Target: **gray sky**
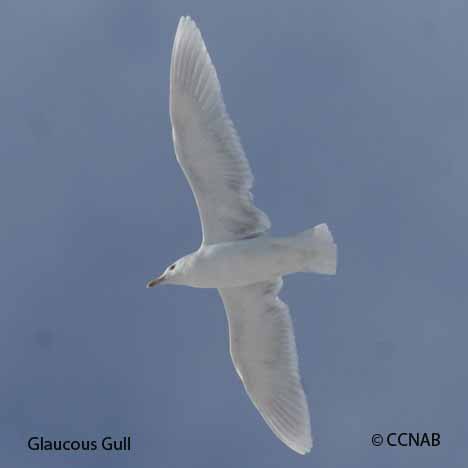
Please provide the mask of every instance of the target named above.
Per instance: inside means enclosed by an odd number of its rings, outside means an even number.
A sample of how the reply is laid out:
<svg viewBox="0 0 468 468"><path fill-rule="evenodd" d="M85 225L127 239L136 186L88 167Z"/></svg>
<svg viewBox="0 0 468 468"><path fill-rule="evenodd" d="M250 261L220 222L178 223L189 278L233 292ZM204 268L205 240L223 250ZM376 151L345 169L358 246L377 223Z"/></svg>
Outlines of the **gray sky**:
<svg viewBox="0 0 468 468"><path fill-rule="evenodd" d="M422 467L461 466L468 456L466 334L468 325L466 280L468 219L466 212L468 185L467 3L461 0L347 1L250 2L4 0L0 7L0 187L1 237L0 362L0 456L3 467L272 467ZM293 453L273 436L248 399L229 359L226 318L216 291L169 287L145 290L144 283L178 257L197 248L201 238L199 220L191 193L173 155L168 112L169 59L176 26L181 14L189 14L197 20L220 76L227 107L238 129L256 177L255 201L270 216L275 234L284 235L327 221L339 246L338 276L300 275L287 277L281 297L289 304L295 324L303 381L309 400L316 446L306 458ZM58 439L94 439L131 434L134 448L130 453L38 453L27 450L26 441L33 434ZM373 432L441 432L441 446L433 448L374 448L369 442Z"/></svg>

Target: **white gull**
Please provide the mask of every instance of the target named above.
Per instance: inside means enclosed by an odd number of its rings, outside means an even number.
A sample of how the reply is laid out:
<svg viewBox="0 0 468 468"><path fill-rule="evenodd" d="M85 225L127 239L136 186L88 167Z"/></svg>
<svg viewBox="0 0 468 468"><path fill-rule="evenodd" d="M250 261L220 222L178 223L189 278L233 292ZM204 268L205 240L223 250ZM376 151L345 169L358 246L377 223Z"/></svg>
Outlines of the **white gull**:
<svg viewBox="0 0 468 468"><path fill-rule="evenodd" d="M217 75L199 30L191 17L182 17L179 22L172 51L170 82L170 112L176 157L193 191L201 219L203 238L200 248L170 265L159 277L148 282L148 288L161 283L218 289L226 310L229 327L231 356L236 370L250 398L268 425L280 440L301 455L311 450L312 442L308 405L300 379L294 334L288 306L277 297L283 283L282 276L296 272L312 272L324 274L335 274L337 249L327 225L322 224L290 237L276 238L269 235L270 221L266 214L254 206L252 194L253 176L234 126L226 111Z"/></svg>

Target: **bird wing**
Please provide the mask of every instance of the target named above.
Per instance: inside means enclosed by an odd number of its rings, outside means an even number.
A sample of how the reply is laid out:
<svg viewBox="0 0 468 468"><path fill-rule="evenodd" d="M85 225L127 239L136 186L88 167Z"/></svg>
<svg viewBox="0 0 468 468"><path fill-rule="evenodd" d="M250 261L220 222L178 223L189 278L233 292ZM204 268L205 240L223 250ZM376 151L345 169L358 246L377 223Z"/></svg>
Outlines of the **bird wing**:
<svg viewBox="0 0 468 468"><path fill-rule="evenodd" d="M256 236L269 229L270 223L267 215L253 205L250 190L253 184L253 175L234 126L226 111L217 74L202 38L201 34L194 21L188 17L182 17L179 22L174 42L171 61L170 92L170 111L176 157L190 185L195 197L201 220L204 244L233 241Z"/></svg>
<svg viewBox="0 0 468 468"><path fill-rule="evenodd" d="M250 398L268 425L278 438L296 452L304 454L311 449L312 443L308 405L300 379L294 334L288 306L279 299L277 295L282 286L282 278L274 280L236 288L219 289L227 314L230 339L230 353L237 372L241 379Z"/></svg>

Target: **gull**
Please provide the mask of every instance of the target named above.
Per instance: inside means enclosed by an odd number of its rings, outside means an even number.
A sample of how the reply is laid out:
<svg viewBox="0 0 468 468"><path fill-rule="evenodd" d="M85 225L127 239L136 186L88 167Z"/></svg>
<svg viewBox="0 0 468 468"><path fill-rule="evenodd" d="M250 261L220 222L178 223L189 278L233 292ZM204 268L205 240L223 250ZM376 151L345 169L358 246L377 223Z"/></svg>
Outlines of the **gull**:
<svg viewBox="0 0 468 468"><path fill-rule="evenodd" d="M320 224L299 234L281 238L274 237L269 233L271 224L268 216L254 205L252 195L253 175L234 126L227 113L216 71L197 25L190 17L182 17L179 22L172 51L170 74L170 114L176 158L186 177L194 194L202 225L202 243L198 250L175 261L158 277L148 282L147 287L163 284L185 285L197 288L217 288L227 313L231 357L236 371L249 397L269 427L280 440L297 453L304 454L310 451L312 443L308 405L300 379L295 339L288 306L277 297L283 285L282 276L297 272L312 272L332 275L336 273L337 248L326 224Z"/></svg>

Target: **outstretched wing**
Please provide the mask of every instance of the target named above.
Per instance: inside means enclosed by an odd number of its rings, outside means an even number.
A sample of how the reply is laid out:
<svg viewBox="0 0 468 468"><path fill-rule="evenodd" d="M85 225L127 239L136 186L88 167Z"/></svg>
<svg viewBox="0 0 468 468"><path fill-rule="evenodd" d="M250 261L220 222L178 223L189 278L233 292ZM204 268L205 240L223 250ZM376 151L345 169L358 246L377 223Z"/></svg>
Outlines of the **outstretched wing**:
<svg viewBox="0 0 468 468"><path fill-rule="evenodd" d="M288 306L279 299L277 295L282 286L282 279L254 284L238 288L219 289L226 310L229 325L230 349L232 360L250 398L268 425L280 440L296 452L304 454L311 449L312 443L308 405L300 379L294 334Z"/></svg>
<svg viewBox="0 0 468 468"><path fill-rule="evenodd" d="M179 22L174 42L171 63L170 92L170 110L175 150L178 162L186 176L194 194L200 215L203 233L203 243L208 244L238 240L256 236L270 228L270 222L267 215L253 205L250 190L253 183L253 176L236 131L226 111L217 75L200 33L194 21L188 17L182 17Z"/></svg>

